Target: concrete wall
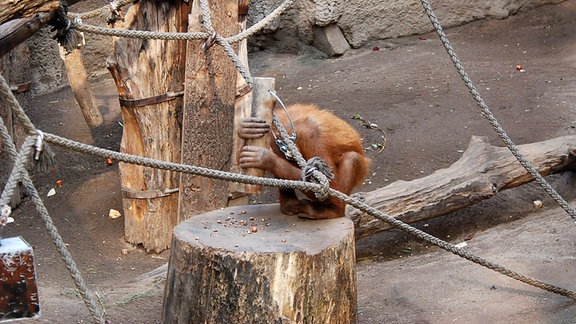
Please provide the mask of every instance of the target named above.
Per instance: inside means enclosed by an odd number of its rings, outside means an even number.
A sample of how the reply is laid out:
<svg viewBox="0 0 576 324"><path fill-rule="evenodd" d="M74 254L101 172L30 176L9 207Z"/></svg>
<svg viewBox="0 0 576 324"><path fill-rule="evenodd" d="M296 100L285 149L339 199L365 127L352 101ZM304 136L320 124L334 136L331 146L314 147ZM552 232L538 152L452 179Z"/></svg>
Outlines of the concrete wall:
<svg viewBox="0 0 576 324"><path fill-rule="evenodd" d="M428 32L433 29L419 0L399 0L393 1L371 0L296 0L293 6L286 15L282 17L265 31L265 36L258 37L253 45L263 48L273 44L285 51L292 51L296 47L293 43L299 40L306 44L314 44L314 28L337 25L349 45L355 48L360 47L371 41ZM486 0L480 1L430 0L432 7L444 27L454 26L475 20L486 18L496 18L501 19L518 12L546 4L560 3L566 0ZM252 20L257 21L280 4L283 0L252 0L249 13ZM288 40L286 45L277 44L284 39Z"/></svg>

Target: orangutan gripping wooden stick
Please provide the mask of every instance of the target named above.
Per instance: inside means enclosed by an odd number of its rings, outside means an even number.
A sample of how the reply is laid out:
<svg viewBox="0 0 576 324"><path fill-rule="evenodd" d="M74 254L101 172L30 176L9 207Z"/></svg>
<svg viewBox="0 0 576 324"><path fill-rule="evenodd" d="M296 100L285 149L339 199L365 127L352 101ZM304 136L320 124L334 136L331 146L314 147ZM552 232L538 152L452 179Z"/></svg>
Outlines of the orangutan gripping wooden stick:
<svg viewBox="0 0 576 324"><path fill-rule="evenodd" d="M331 181L330 187L345 194L350 194L354 187L362 184L367 173L370 160L365 155L359 134L347 123L327 110L323 110L312 104L296 104L287 107L286 111L276 110L278 118L289 131L293 124L296 139L295 143L299 151L306 160L316 157L321 158L330 168L334 177ZM269 149L253 146L245 146L240 154L239 165L244 168L258 168L268 171L278 178L292 180L301 180L303 171L276 145ZM345 214L345 203L333 197L329 197L323 201L316 200L313 192L304 192L309 199L299 199L293 189L280 189L279 198L281 209L283 213L311 219L323 219L341 217ZM280 138L277 132L273 133L267 123L258 117L251 117L243 120L238 129L239 136L245 139L252 139L264 136L272 136Z"/></svg>

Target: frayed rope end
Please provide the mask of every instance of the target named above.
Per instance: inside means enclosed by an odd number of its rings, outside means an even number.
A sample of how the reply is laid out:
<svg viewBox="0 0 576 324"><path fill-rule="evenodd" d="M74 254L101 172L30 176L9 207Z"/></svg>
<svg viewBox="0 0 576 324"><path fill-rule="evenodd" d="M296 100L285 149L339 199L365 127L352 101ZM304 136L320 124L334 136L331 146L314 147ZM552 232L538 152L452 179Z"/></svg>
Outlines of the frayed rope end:
<svg viewBox="0 0 576 324"><path fill-rule="evenodd" d="M44 136L41 130L37 130L38 136L35 145L34 150L31 150L31 170L35 172L44 172L50 169L54 166L55 162L55 155L52 150L50 146L43 139Z"/></svg>

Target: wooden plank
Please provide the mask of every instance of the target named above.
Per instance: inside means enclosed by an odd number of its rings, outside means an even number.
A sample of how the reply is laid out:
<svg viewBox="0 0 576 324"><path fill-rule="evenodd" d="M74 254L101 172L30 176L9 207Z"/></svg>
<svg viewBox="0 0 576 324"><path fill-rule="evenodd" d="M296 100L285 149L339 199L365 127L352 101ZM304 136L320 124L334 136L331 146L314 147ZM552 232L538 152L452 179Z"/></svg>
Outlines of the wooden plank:
<svg viewBox="0 0 576 324"><path fill-rule="evenodd" d="M468 148L459 160L446 169L437 170L429 176L409 181L397 181L385 187L370 192L360 193L367 204L403 221L408 223L440 216L474 204L491 197L500 191L520 186L533 180L532 176L525 170L507 148L491 146L485 137L473 136ZM576 144L576 136L565 136L541 142L519 145L518 149L543 176L575 168ZM346 215L355 222L357 238L365 237L393 228L390 224L383 222L348 205Z"/></svg>
<svg viewBox="0 0 576 324"><path fill-rule="evenodd" d="M236 69L224 51L218 44L204 50L202 47L203 41L189 41L187 51L185 101L182 124L183 129L182 144L182 163L201 166L218 170L229 170L232 147L233 118L236 87ZM180 221L197 214L226 206L228 199L228 186L226 182L183 173L180 182ZM238 34L238 0L209 0L213 28L224 37ZM198 1L194 1L188 31L201 31L201 17Z"/></svg>
<svg viewBox="0 0 576 324"><path fill-rule="evenodd" d="M124 130L121 142L121 152L172 162L180 162L182 96L167 101L147 100L148 105L134 105L135 100L159 96L172 92L177 93L183 91L186 41L149 40L122 38L114 40L114 53L108 67L116 83L121 103ZM172 231L178 220L178 203L179 173L123 163L119 163L121 183L124 192L125 236L126 240L134 244L142 244L147 251L159 252L169 247ZM185 1L168 2L164 1L140 1L128 9L125 16L125 28L130 29L172 32L185 32L187 28L187 19L190 8Z"/></svg>

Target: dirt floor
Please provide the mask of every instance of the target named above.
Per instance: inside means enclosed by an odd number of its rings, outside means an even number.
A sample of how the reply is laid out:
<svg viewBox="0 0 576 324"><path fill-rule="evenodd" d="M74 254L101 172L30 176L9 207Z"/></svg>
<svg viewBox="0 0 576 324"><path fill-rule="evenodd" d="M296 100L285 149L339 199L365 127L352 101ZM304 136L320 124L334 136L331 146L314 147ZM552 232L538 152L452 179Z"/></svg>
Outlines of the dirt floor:
<svg viewBox="0 0 576 324"><path fill-rule="evenodd" d="M360 191L369 191L399 180L411 180L425 176L458 160L473 134L487 136L493 145L502 144L467 92L434 33L378 42L346 53L343 57L326 59L311 49L296 56L265 51L251 54L251 68L254 75L276 77L278 92L286 102L312 102L332 110L355 126L362 134L373 162L372 173ZM358 323L572 323L576 317L575 300L552 294L513 280L393 230L358 242ZM543 7L502 20L481 21L448 30L448 35L472 79L502 125L518 145L576 133L576 2L568 1L558 5ZM110 208L122 210L117 165L108 166L102 159L56 149L58 164L54 172L34 175L34 181L90 289L97 293L111 323L159 323L161 314L164 284L161 276L144 275L167 262L168 253L150 254L123 241L123 218L108 218ZM445 216L415 225L443 239L457 243L468 237L469 250L519 272L571 290L576 290L573 277L576 266L574 237L576 233L574 221L537 186L531 184L497 194L487 201ZM42 311L41 318L23 322L58 323L79 323L92 321L63 263L30 201L13 211L14 221L2 234L6 237L22 235L34 248ZM104 76L93 83L106 123L96 130L88 130L68 87L33 99L28 110L37 128L79 141L117 150L122 130L114 85L110 78ZM568 200L574 202L576 174L567 172L548 177L554 187ZM381 153L373 149L382 139L379 131L362 127L359 122L350 118L358 114L387 132L387 148ZM536 210L531 202L537 199L544 201L544 207ZM46 198L48 191L55 187L57 194ZM63 181L61 188L54 185L58 179ZM517 71L516 65L522 65L525 72Z"/></svg>

